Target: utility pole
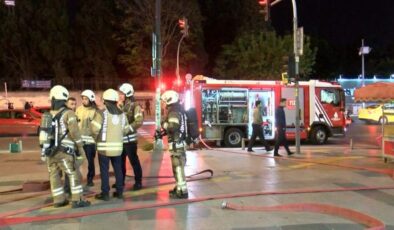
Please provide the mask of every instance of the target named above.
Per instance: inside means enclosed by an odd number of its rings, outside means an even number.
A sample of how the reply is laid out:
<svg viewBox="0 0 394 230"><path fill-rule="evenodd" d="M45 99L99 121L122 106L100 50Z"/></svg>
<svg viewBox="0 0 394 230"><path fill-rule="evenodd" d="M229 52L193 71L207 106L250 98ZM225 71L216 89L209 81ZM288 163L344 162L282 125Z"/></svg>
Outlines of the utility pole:
<svg viewBox="0 0 394 230"><path fill-rule="evenodd" d="M296 153L300 155L300 112L299 91L299 66L300 52L297 44L299 44L303 42L298 42L299 38L299 36L297 36L298 27L297 10L296 1L292 0L293 12L293 44L295 63L295 91L296 113L296 118L295 122L296 130Z"/></svg>
<svg viewBox="0 0 394 230"><path fill-rule="evenodd" d="M153 35L153 41L152 48L153 46L152 55L153 66L152 69L152 76L156 77L156 89L155 100L156 104L155 109L155 118L156 130L160 131L161 127L161 102L160 98L161 94L161 31L161 0L156 0L155 5L155 31ZM154 146L155 150L161 150L163 146L162 139L157 139Z"/></svg>

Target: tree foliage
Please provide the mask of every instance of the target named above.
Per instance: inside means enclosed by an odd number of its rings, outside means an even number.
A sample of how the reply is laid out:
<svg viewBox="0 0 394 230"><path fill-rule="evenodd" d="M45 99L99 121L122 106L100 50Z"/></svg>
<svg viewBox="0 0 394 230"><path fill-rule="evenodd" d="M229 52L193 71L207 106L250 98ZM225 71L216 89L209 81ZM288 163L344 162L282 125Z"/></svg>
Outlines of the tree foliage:
<svg viewBox="0 0 394 230"><path fill-rule="evenodd" d="M284 61L284 57L292 54L293 46L293 41L291 36L280 37L274 32L263 31L265 32L245 33L235 39L233 43L224 46L222 52L217 60L216 68L214 69L214 73L224 78L241 79L280 79L281 73L283 70ZM309 76L312 72L316 53L316 49L310 47L310 40L307 38L304 45L304 54L301 58L300 63L300 75Z"/></svg>
<svg viewBox="0 0 394 230"><path fill-rule="evenodd" d="M205 63L204 58L205 52L203 46L203 32L201 26L202 19L197 1L193 0L171 0L166 1L162 1L161 24L162 62L162 67L164 75L174 75L176 66L176 54L178 42L181 37L180 30L178 26L178 18L187 17L189 24L189 36L183 42L180 51L180 69L181 75L194 69L201 69ZM124 64L131 75L138 77L146 77L150 76L150 68L152 64L151 57L152 51L152 33L154 30L155 0L145 0L147 1L138 0L128 1L118 0L118 9L124 14L120 23L120 29L116 37L124 49L123 53L119 55L119 60Z"/></svg>

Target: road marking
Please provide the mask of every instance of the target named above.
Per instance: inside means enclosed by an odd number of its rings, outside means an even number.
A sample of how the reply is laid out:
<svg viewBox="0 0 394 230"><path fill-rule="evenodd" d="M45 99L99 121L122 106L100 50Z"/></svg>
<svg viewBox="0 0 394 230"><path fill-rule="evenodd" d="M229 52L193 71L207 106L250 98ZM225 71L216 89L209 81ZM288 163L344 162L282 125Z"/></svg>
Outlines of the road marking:
<svg viewBox="0 0 394 230"><path fill-rule="evenodd" d="M317 163L306 163L290 166L287 167L293 169L294 169L306 167L314 165L321 163L331 163L333 162L342 160L347 159L360 159L365 157L359 156L348 156L346 157L331 157L327 159L315 159L313 160Z"/></svg>

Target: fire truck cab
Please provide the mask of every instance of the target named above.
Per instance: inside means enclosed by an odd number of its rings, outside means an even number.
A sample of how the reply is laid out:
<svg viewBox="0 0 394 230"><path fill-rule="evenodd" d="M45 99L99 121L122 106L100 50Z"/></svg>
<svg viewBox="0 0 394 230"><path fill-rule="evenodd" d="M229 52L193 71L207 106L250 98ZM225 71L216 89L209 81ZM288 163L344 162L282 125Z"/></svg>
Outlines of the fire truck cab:
<svg viewBox="0 0 394 230"><path fill-rule="evenodd" d="M266 140L275 140L275 110L281 98L287 98L287 104L285 109L287 128L286 134L288 139L295 139L295 120L296 116L295 95L295 85L283 85L281 81L230 80L219 80L199 75L191 80L190 87L185 93L185 107L195 107L197 112L199 129L203 140L215 141L228 147L234 147L241 146L242 138L249 138L252 133L252 115L256 100L261 100L262 110L264 135ZM344 135L346 125L345 112L345 99L344 92L339 84L313 80L299 82L300 122L300 135L303 140L307 139L315 144L325 144L328 137L336 135Z"/></svg>

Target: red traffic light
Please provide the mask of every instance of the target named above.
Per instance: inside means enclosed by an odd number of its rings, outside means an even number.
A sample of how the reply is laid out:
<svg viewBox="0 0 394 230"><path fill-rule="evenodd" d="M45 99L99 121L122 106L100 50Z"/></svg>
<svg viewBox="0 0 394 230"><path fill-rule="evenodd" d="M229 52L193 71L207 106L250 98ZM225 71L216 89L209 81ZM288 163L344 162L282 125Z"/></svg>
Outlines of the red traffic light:
<svg viewBox="0 0 394 230"><path fill-rule="evenodd" d="M186 23L185 19L179 19L178 22L179 27L182 29L184 29L186 25Z"/></svg>
<svg viewBox="0 0 394 230"><path fill-rule="evenodd" d="M269 1L265 0L260 0L258 1L259 5L263 6L267 5L267 2Z"/></svg>

